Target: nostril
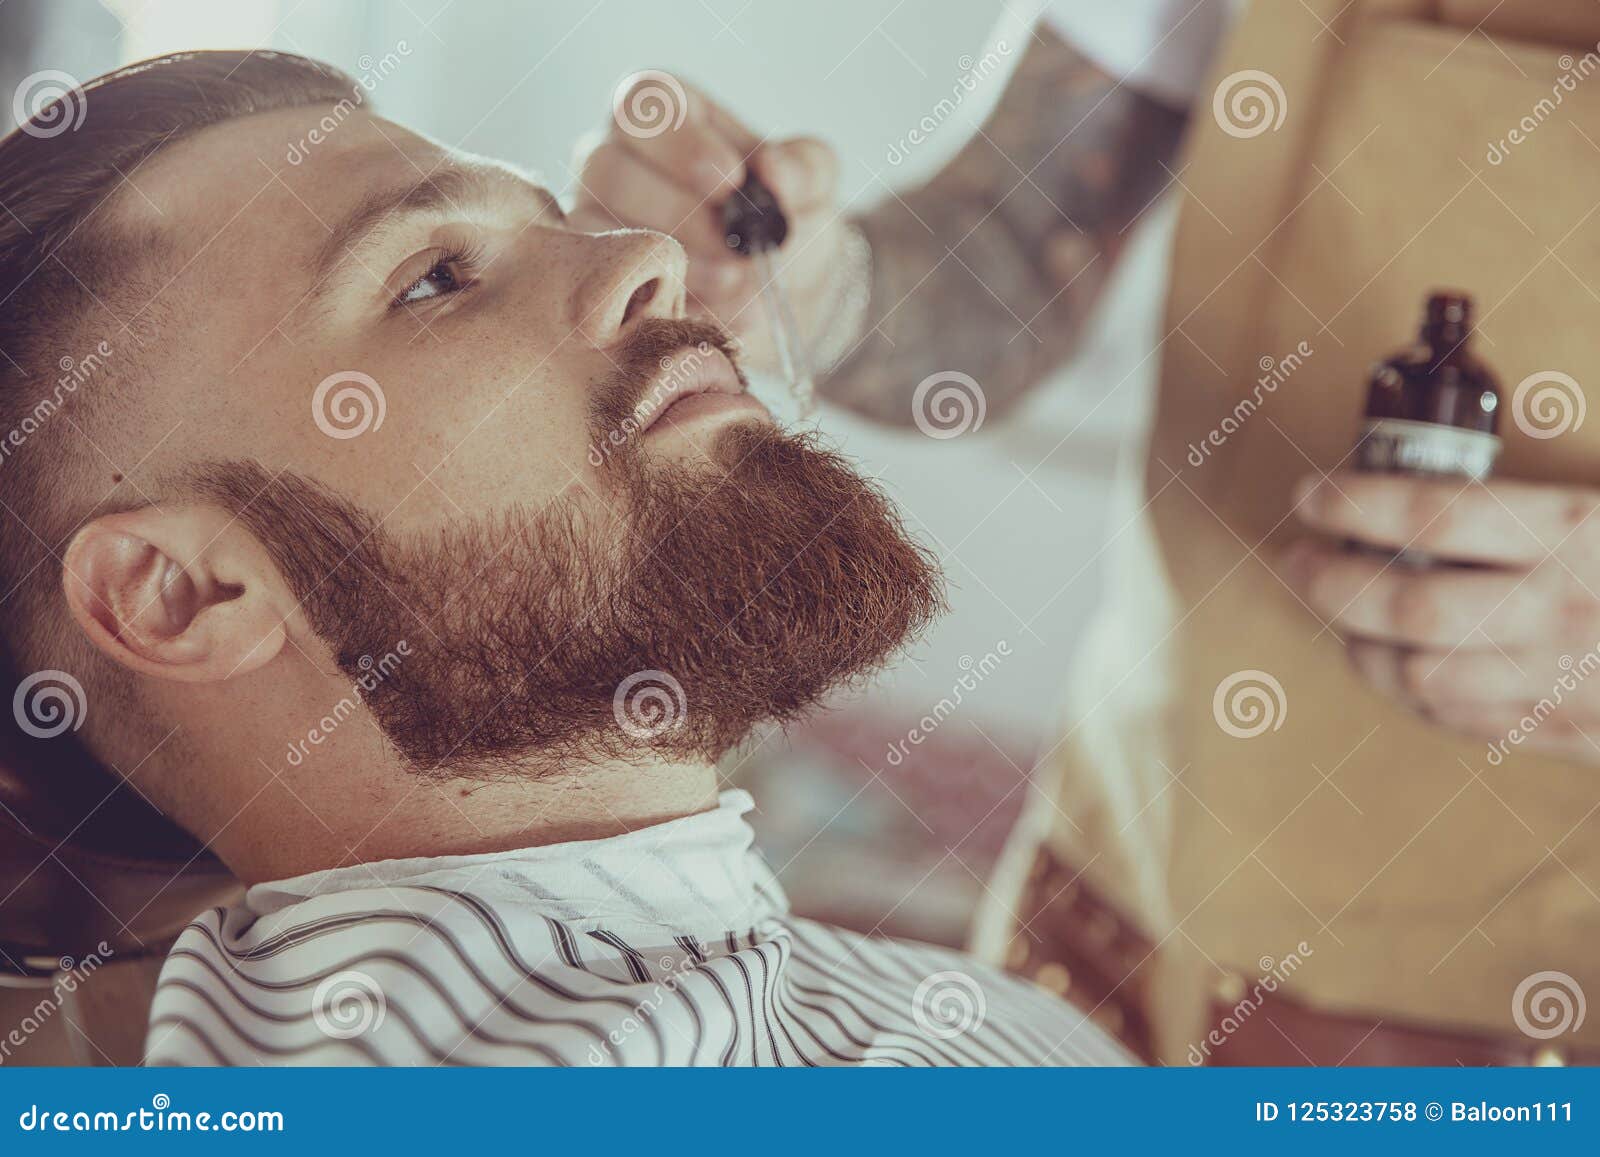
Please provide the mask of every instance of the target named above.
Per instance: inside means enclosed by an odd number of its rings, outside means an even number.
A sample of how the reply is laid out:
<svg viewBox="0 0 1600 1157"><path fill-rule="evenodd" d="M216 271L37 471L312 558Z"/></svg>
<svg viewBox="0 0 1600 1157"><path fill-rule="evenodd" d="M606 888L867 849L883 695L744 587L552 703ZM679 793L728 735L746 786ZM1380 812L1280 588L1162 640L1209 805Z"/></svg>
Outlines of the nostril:
<svg viewBox="0 0 1600 1157"><path fill-rule="evenodd" d="M660 285L660 278L652 278L635 289L627 304L622 321L624 327L637 316L655 297Z"/></svg>

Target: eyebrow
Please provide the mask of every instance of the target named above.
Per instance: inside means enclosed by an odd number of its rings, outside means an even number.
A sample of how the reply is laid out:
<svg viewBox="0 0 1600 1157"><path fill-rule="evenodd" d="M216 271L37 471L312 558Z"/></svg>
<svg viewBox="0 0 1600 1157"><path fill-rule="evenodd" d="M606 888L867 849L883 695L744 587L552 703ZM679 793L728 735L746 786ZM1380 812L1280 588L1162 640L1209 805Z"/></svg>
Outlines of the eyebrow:
<svg viewBox="0 0 1600 1157"><path fill-rule="evenodd" d="M314 283L320 285L352 252L362 246L370 236L392 219L456 206L464 201L481 203L490 197L490 184L482 175L458 168L446 168L409 183L377 191L364 198L332 228L313 263Z"/></svg>

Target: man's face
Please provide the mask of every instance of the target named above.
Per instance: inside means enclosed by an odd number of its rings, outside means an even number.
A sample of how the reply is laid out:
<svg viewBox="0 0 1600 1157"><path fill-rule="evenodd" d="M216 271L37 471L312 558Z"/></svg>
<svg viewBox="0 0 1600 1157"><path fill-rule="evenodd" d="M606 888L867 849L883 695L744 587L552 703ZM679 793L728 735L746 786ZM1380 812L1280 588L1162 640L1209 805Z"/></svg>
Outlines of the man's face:
<svg viewBox="0 0 1600 1157"><path fill-rule="evenodd" d="M937 576L881 497L835 456L777 430L765 409L744 391L719 331L684 320L683 254L672 240L646 232L580 233L568 227L550 194L503 168L458 155L361 112L307 149L307 131L327 110L301 109L249 117L199 133L143 166L118 204L123 223L174 238L178 247L141 323L159 335L146 356L157 378L120 437L134 459L156 447L166 471L227 508L263 542L336 663L353 678L405 638L412 656L365 693L376 720L413 766L463 771L498 767L536 753L625 755L637 749L712 757L763 718L792 718L832 684L870 668L927 622L939 601Z"/></svg>
<svg viewBox="0 0 1600 1157"><path fill-rule="evenodd" d="M668 237L641 232L586 235L568 229L551 194L500 166L449 154L437 145L364 113L353 114L291 166L284 156L325 110L300 109L244 118L203 132L147 163L131 180L139 194L121 197L122 213L178 241L173 267L154 271L164 288L146 320L159 325L163 382L143 426L158 438L169 431L188 459L249 458L312 475L379 516L398 535L522 503L536 507L573 492L607 493L607 475L596 467L591 409L632 329L645 319L683 316L682 252ZM654 460L682 460L706 449L718 428L768 419L751 396L719 393L716 402L684 409L642 435ZM738 388L721 353L696 357L692 348L664 375L720 391Z"/></svg>

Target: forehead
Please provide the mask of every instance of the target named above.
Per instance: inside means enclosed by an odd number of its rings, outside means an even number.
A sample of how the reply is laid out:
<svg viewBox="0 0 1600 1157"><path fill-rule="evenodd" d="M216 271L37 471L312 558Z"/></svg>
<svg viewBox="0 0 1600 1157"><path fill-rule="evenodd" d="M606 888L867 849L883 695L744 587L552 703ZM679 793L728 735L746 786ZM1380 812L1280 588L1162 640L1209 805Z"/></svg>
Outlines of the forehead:
<svg viewBox="0 0 1600 1157"><path fill-rule="evenodd" d="M450 214L493 217L526 212L529 199L546 195L504 166L455 151L365 111L319 105L250 115L210 126L167 147L129 173L109 205L115 226L158 238L164 265L152 279L164 304L187 304L209 317L215 304L224 301L237 328L278 327L297 303L306 301L328 265L330 247L377 198L439 186Z"/></svg>
<svg viewBox="0 0 1600 1157"><path fill-rule="evenodd" d="M449 150L413 132L359 110L341 116L332 105L280 110L238 118L208 127L164 149L127 176L127 187L117 199L120 220L167 234L179 233L196 248L225 229L275 228L295 219L307 224L329 223L327 215L375 185L420 178L457 159Z"/></svg>

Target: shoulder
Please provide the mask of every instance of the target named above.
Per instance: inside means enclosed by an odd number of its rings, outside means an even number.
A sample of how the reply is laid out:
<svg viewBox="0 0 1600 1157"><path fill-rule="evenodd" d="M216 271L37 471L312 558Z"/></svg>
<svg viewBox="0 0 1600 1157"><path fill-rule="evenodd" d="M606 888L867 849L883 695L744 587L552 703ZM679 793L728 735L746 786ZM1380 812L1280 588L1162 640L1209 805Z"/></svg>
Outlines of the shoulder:
<svg viewBox="0 0 1600 1157"><path fill-rule="evenodd" d="M409 887L370 889L314 898L261 917L240 908L213 910L196 919L177 939L163 968L151 1012L146 1061L150 1064L580 1064L607 1039L615 979L587 967L564 940L573 934L558 922L524 912L510 917L470 894Z"/></svg>

